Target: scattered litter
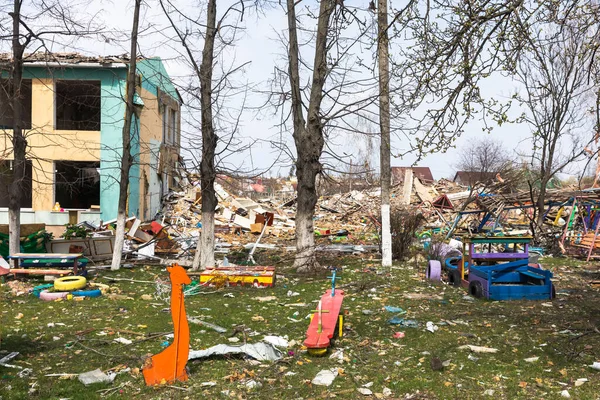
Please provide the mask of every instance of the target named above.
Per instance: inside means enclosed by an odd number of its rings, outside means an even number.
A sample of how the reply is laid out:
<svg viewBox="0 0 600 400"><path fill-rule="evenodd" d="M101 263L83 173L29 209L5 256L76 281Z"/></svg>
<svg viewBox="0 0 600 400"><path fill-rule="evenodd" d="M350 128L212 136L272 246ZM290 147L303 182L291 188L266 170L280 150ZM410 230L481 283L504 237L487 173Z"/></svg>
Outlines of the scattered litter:
<svg viewBox="0 0 600 400"><path fill-rule="evenodd" d="M532 357L524 359L525 363L526 362L532 363L535 362L539 360L539 357L535 356L537 357Z"/></svg>
<svg viewBox="0 0 600 400"><path fill-rule="evenodd" d="M405 310L399 307L390 306L386 306L384 307L386 311L398 314L398 315L405 314L406 312Z"/></svg>
<svg viewBox="0 0 600 400"><path fill-rule="evenodd" d="M488 390L485 390L483 394L487 396L494 396L495 391L491 389L486 389Z"/></svg>
<svg viewBox="0 0 600 400"><path fill-rule="evenodd" d="M404 338L405 337L405 333L403 332L395 332L393 336L393 338L398 339Z"/></svg>
<svg viewBox="0 0 600 400"><path fill-rule="evenodd" d="M240 341L240 339L236 337L232 337L228 338L228 341L232 343L236 343Z"/></svg>
<svg viewBox="0 0 600 400"><path fill-rule="evenodd" d="M566 398L571 398L571 396L568 390L563 390L561 393L561 397Z"/></svg>
<svg viewBox="0 0 600 400"><path fill-rule="evenodd" d="M119 338L115 338L114 341L120 343L127 345L134 343L132 342L134 341L121 337L117 337Z"/></svg>
<svg viewBox="0 0 600 400"><path fill-rule="evenodd" d="M206 381L208 382L203 382L199 385L202 387L212 387L217 385L217 383L213 381Z"/></svg>
<svg viewBox="0 0 600 400"><path fill-rule="evenodd" d="M6 363L17 356L18 356L19 352L12 352L0 359L0 366L12 368L22 369L22 367L14 365L8 364Z"/></svg>
<svg viewBox="0 0 600 400"><path fill-rule="evenodd" d="M254 380L248 380L245 384L246 387L251 390L253 389L262 387L262 383L258 382Z"/></svg>
<svg viewBox="0 0 600 400"><path fill-rule="evenodd" d="M591 368L596 370L600 371L600 362L595 362L591 365L590 366Z"/></svg>
<svg viewBox="0 0 600 400"><path fill-rule="evenodd" d="M367 315L372 315L374 312L371 310L363 309L362 312L362 314Z"/></svg>
<svg viewBox="0 0 600 400"><path fill-rule="evenodd" d="M193 317L187 317L188 321L192 323L202 325L211 329L219 333L226 333L227 329L222 327Z"/></svg>
<svg viewBox="0 0 600 400"><path fill-rule="evenodd" d="M373 393L370 389L362 387L361 388L357 388L357 391L362 394L366 396L371 396Z"/></svg>
<svg viewBox="0 0 600 400"><path fill-rule="evenodd" d="M275 296L266 296L264 297L254 297L253 299L258 301L261 302L265 302L277 300L277 297Z"/></svg>
<svg viewBox="0 0 600 400"><path fill-rule="evenodd" d="M269 343L260 342L256 343L249 343L239 346L233 346L225 344L219 344L203 350L190 350L188 360L192 360L209 357L215 355L244 354L259 361L275 361L281 359L282 353Z"/></svg>
<svg viewBox="0 0 600 400"><path fill-rule="evenodd" d="M289 347L289 342L285 338L278 336L265 336L263 339L264 342L271 344L276 347L285 348Z"/></svg>
<svg viewBox="0 0 600 400"><path fill-rule="evenodd" d="M389 397L393 394L392 393L391 389L390 389L386 387L384 387L382 391L383 396L385 397Z"/></svg>
<svg viewBox="0 0 600 400"><path fill-rule="evenodd" d="M388 323L392 325L399 325L404 327L417 328L418 328L418 322L415 320L406 320L400 317L396 316L389 320L388 319Z"/></svg>
<svg viewBox="0 0 600 400"><path fill-rule="evenodd" d="M480 359L479 358L474 356L471 354L469 354L468 357L469 360L475 362L476 362Z"/></svg>
<svg viewBox="0 0 600 400"><path fill-rule="evenodd" d="M344 361L344 354L343 349L338 349L331 354L329 358L335 360L339 363L342 364Z"/></svg>
<svg viewBox="0 0 600 400"><path fill-rule="evenodd" d="M289 297L293 297L298 296L301 294L298 292L294 292L290 290L287 292L287 296Z"/></svg>
<svg viewBox="0 0 600 400"><path fill-rule="evenodd" d="M588 380L587 378L580 378L575 381L575 386L577 387L581 386L585 383L589 381Z"/></svg>
<svg viewBox="0 0 600 400"><path fill-rule="evenodd" d="M478 353L497 353L499 349L485 347L472 345L464 345L457 348L461 350L467 349L473 352Z"/></svg>
<svg viewBox="0 0 600 400"><path fill-rule="evenodd" d="M226 293L222 296L225 297L234 298L235 296L234 297L233 293L229 292L230 293Z"/></svg>
<svg viewBox="0 0 600 400"><path fill-rule="evenodd" d="M312 381L312 385L326 386L330 386L335 378L337 377L338 373L338 368L333 368L331 369L326 369L319 371L315 377Z"/></svg>
<svg viewBox="0 0 600 400"><path fill-rule="evenodd" d="M434 333L440 328L432 322L430 321L429 320L426 324L426 330L432 333Z"/></svg>
<svg viewBox="0 0 600 400"><path fill-rule="evenodd" d="M106 374L99 369L79 374L77 379L86 386L96 383L110 383L114 381L116 374L112 373Z"/></svg>
<svg viewBox="0 0 600 400"><path fill-rule="evenodd" d="M31 375L33 371L31 368L25 368L23 369L16 374L21 378L25 378Z"/></svg>

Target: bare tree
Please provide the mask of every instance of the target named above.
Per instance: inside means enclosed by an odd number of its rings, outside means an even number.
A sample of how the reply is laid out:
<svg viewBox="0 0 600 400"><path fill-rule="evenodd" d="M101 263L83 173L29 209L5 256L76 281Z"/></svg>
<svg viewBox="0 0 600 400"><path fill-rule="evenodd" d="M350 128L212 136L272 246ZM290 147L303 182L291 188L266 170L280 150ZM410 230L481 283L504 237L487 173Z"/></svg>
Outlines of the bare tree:
<svg viewBox="0 0 600 400"><path fill-rule="evenodd" d="M468 182L464 182L470 185L480 182L487 182L493 180L497 174L501 174L512 166L512 161L506 149L501 141L487 137L480 139L475 139L460 149L458 156L458 161L454 167L459 171L465 171L468 175Z"/></svg>
<svg viewBox="0 0 600 400"><path fill-rule="evenodd" d="M522 36L528 39L520 53L520 60L514 71L515 77L524 87L513 95L526 110L521 119L528 123L532 132L531 170L534 176L530 180L530 189L532 200L536 205L535 221L538 229L543 227L547 185L556 174L562 171L572 163L583 158L587 148L593 140L596 118L594 110L597 104L595 95L598 89L596 81L588 79L589 66L595 62L595 52L593 44L597 41L595 24L592 20L584 21L585 16L577 10L559 9L552 12L558 13L557 21L543 22L539 23L521 22ZM572 12L570 16L564 15L566 11Z"/></svg>
<svg viewBox="0 0 600 400"><path fill-rule="evenodd" d="M327 40L330 18L336 6L336 0L325 0L321 1L319 10L315 48L314 65L307 116L307 121L304 116L300 79L299 54L296 14L296 5L294 0L287 0L289 46L288 61L293 120L293 136L297 149L296 172L298 179L298 190L296 220L296 246L297 250L294 266L300 272L312 272L319 268L315 253L313 219L314 210L317 202L316 179L322 168L320 159L324 144L323 125L321 118L321 104L323 97L323 89L328 72L327 59Z"/></svg>
<svg viewBox="0 0 600 400"><path fill-rule="evenodd" d="M122 148L120 172L119 191L118 210L115 237L115 243L111 267L112 270L119 270L121 261L125 234L125 224L127 216L127 204L129 181L129 174L133 159L131 152L131 128L135 110L134 99L134 95L136 91L137 44L139 17L142 0L135 0L131 40L130 59L126 85L126 106L125 119L122 134Z"/></svg>
<svg viewBox="0 0 600 400"><path fill-rule="evenodd" d="M382 248L382 267L390 267L392 264L392 243L390 219L390 199L391 171L390 160L391 156L390 135L390 111L389 56L388 21L387 0L378 0L378 38L377 42L379 69L379 121L381 133L380 155L381 211L382 228L381 233L382 240L381 244Z"/></svg>
<svg viewBox="0 0 600 400"><path fill-rule="evenodd" d="M13 136L12 140L13 150L13 174L9 197L9 250L12 255L20 251L20 204L23 193L21 184L25 176L26 158L25 160L27 143L23 134L21 117L22 109L22 100L21 87L23 68L23 57L27 42L21 44L21 36L20 32L21 20L21 0L14 0L12 16L13 22L13 36L12 43L13 57L11 75L11 82L13 118Z"/></svg>
<svg viewBox="0 0 600 400"><path fill-rule="evenodd" d="M186 106L190 109L191 119L190 123L194 128L188 140L193 143L200 132L202 145L198 147L191 144L192 150L200 153L199 162L194 162L199 170L202 195L202 232L198 240L192 268L215 266L214 245L215 212L218 202L214 186L218 172L228 172L224 161L230 154L247 149L248 145L244 145L235 139L245 102L247 88L243 85L236 85L233 81L234 74L241 72L247 63L230 67L223 58L226 49L233 46L237 38L239 28L238 23L243 20L246 7L244 0L237 1L229 5L221 15L217 15L217 0L207 0L205 15L193 18L171 0L160 0L161 7L176 35L177 42L181 49L182 56L193 72L189 85L184 89L190 100ZM228 109L226 105L228 100L233 100L240 107L236 110ZM197 61L197 43L203 43L200 62ZM197 161L196 153L192 152L191 156ZM200 114L199 125L196 115Z"/></svg>

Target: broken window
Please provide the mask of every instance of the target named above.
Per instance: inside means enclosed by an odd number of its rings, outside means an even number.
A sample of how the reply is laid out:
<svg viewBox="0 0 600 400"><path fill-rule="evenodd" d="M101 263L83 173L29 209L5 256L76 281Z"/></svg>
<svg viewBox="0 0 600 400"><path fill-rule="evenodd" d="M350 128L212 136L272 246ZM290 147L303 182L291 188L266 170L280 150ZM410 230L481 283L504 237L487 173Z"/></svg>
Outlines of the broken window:
<svg viewBox="0 0 600 400"><path fill-rule="evenodd" d="M12 98L12 80L8 79L0 79L0 129L13 129L13 109L11 100ZM32 80L21 80L21 128L26 129L31 129L32 105Z"/></svg>
<svg viewBox="0 0 600 400"><path fill-rule="evenodd" d="M55 85L56 111L56 130L70 130L99 131L101 122L101 88L100 81L68 80L58 80Z"/></svg>
<svg viewBox="0 0 600 400"><path fill-rule="evenodd" d="M12 182L13 164L13 160L2 160L0 163L0 207L9 207L9 198L10 186ZM25 173L22 184L23 191L20 204L20 208L32 208L32 164L31 160L26 160Z"/></svg>
<svg viewBox="0 0 600 400"><path fill-rule="evenodd" d="M100 162L55 161L55 201L59 203L62 208L69 209L89 209L93 205L100 205L100 172L99 174Z"/></svg>

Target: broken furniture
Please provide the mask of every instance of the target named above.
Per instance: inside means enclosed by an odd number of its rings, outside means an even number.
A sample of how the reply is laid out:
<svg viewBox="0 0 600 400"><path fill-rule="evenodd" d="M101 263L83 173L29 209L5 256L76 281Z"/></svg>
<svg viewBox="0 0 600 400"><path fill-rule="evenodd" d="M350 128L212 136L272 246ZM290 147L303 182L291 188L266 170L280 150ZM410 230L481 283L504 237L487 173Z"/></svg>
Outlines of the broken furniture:
<svg viewBox="0 0 600 400"><path fill-rule="evenodd" d="M200 276L200 283L204 285L210 285L215 280L225 280L227 285L233 285L242 286L251 285L257 287L274 287L276 278L274 266L233 266L209 267L202 272Z"/></svg>
<svg viewBox="0 0 600 400"><path fill-rule="evenodd" d="M332 287L326 291L321 298L315 311L311 318L311 321L307 330L304 344L311 355L322 355L326 353L327 349L330 345L332 339L336 332L336 326L338 326L338 335L342 337L343 321L343 317L340 312L344 296L344 290L335 290L336 276L337 268L333 267L332 270L331 283Z"/></svg>
<svg viewBox="0 0 600 400"><path fill-rule="evenodd" d="M57 269L30 269L27 267L40 267L53 268L72 267L74 276L86 272L87 259L83 258L83 254L79 253L68 254L56 253L16 253L7 257L14 262L14 268L10 268L10 273L16 276L16 274L33 274L56 275Z"/></svg>
<svg viewBox="0 0 600 400"><path fill-rule="evenodd" d="M551 271L543 270L539 264L530 264L529 255L529 245L532 237L493 237L471 236L463 238L463 256L454 270L452 264L445 264L449 270L448 275L455 285L467 287L471 295L478 298L486 298L494 300L533 300L550 299L554 297L554 287L551 281L552 275ZM502 251L497 250L499 246Z"/></svg>

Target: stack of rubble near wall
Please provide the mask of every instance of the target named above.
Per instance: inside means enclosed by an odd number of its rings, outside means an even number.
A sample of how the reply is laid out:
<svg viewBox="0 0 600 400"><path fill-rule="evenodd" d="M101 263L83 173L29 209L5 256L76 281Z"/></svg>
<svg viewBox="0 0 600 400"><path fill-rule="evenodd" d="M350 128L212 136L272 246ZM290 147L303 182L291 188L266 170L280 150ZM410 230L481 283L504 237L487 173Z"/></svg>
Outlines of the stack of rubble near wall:
<svg viewBox="0 0 600 400"><path fill-rule="evenodd" d="M404 211L419 213L424 217L424 229L445 233L452 229L452 237L470 234L483 227L485 232L490 233L490 224L504 234L527 234L531 221L529 192L509 193L505 182L499 181L487 186L479 185L470 188L444 179L426 185L415 176L406 176L403 184L393 186L391 192L392 213ZM256 242L262 232L261 245L268 248L293 249L295 244L295 198L279 202L270 198L254 200L232 195L217 183L216 190L219 201L215 216L216 252L226 252L233 248L247 247ZM328 249L340 245L378 247L380 223L380 190L375 188L323 196L319 198L314 217L314 227L318 249ZM171 193L165 197L162 213L154 225L138 224L136 232L130 232L131 248L144 247L152 241L156 242L154 256L171 258L192 257L201 231L201 191L198 185L191 184L184 191ZM548 201L563 202L571 196L584 196L583 192L565 189L548 191ZM567 208L550 209L548 216L557 221L568 218L571 209ZM560 233L562 228L549 223L543 230L553 241ZM481 219L487 213L500 220L496 223L485 224ZM407 168L407 174L413 172Z"/></svg>

